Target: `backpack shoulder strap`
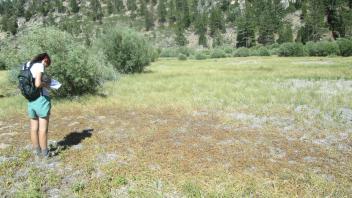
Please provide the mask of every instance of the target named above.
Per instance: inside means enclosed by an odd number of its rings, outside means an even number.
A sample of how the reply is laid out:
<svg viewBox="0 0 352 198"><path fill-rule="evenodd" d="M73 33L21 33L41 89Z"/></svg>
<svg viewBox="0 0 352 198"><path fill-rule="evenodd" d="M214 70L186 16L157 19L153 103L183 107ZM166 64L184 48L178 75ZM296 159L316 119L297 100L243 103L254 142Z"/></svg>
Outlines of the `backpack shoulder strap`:
<svg viewBox="0 0 352 198"><path fill-rule="evenodd" d="M26 65L26 69L27 68L30 70L34 64L35 63L28 62ZM27 67L27 64L29 63L29 67Z"/></svg>

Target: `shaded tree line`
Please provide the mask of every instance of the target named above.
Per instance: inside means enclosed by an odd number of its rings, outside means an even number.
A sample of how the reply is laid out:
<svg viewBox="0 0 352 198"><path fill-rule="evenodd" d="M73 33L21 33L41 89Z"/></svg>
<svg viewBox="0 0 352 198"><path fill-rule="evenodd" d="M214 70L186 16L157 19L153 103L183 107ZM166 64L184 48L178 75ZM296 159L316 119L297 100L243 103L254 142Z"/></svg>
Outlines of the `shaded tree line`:
<svg viewBox="0 0 352 198"><path fill-rule="evenodd" d="M72 15L83 12L82 7L87 6L86 13L93 21L102 22L103 17L115 14L129 15L133 19L137 17L143 18L146 31L152 30L157 25L170 27L175 31L177 45L187 45L185 32L190 31L198 34L198 43L208 48L208 38L212 37L214 47L222 45L223 41L222 37L227 28L234 28L237 32L235 47L251 47L257 44L267 45L294 41L303 43L321 40L327 32L334 39L352 36L352 0L298 0L289 3L288 7L282 4L280 0L246 0L244 4L240 4L239 1L225 0L114 0L69 0L67 5L64 5L62 0L2 0L0 4L0 12L1 18L0 25L2 30L16 34L18 26L17 21L18 17L24 17L28 21L35 15L41 15L49 18L54 12ZM302 26L294 36L292 23L286 15L299 11Z"/></svg>

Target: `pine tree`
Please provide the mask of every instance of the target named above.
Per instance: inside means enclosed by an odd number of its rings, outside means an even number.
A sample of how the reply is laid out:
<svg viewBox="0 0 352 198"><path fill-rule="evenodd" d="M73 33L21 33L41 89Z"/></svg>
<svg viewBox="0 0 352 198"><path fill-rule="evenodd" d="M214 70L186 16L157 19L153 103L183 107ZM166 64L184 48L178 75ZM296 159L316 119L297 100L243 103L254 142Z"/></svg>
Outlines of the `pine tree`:
<svg viewBox="0 0 352 198"><path fill-rule="evenodd" d="M242 16L238 18L237 23L237 41L236 46L237 48L241 47L245 47L249 48L250 47L255 46L255 25L253 21L247 16Z"/></svg>
<svg viewBox="0 0 352 198"><path fill-rule="evenodd" d="M112 1L114 8L114 9L116 13L121 12L124 8L123 0L113 0L113 3Z"/></svg>
<svg viewBox="0 0 352 198"><path fill-rule="evenodd" d="M218 30L216 30L215 35L214 33L212 47L215 48L223 45L224 42L223 37L220 31Z"/></svg>
<svg viewBox="0 0 352 198"><path fill-rule="evenodd" d="M176 21L176 5L175 0L168 0L168 19L170 24L174 24Z"/></svg>
<svg viewBox="0 0 352 198"><path fill-rule="evenodd" d="M146 16L147 12L148 12L147 7L146 0L139 0L139 7L138 11L140 16Z"/></svg>
<svg viewBox="0 0 352 198"><path fill-rule="evenodd" d="M70 0L69 3L70 11L73 13L78 13L79 11L79 7L76 0Z"/></svg>
<svg viewBox="0 0 352 198"><path fill-rule="evenodd" d="M0 1L0 15L12 14L14 11L14 7L11 1L7 0L3 1Z"/></svg>
<svg viewBox="0 0 352 198"><path fill-rule="evenodd" d="M135 17L135 13L137 9L137 7L136 0L127 0L127 8L130 12L131 10L131 16L134 17Z"/></svg>
<svg viewBox="0 0 352 198"><path fill-rule="evenodd" d="M227 21L230 22L235 23L236 19L236 18L240 17L241 13L240 4L236 1L234 4L230 5L229 11L228 12Z"/></svg>
<svg viewBox="0 0 352 198"><path fill-rule="evenodd" d="M38 8L39 12L44 16L47 16L50 10L50 3L46 1L42 1Z"/></svg>
<svg viewBox="0 0 352 198"><path fill-rule="evenodd" d="M271 14L272 18L272 22L273 22L272 26L276 33L277 33L277 29L278 31L282 26L283 24L282 19L286 16L287 12L283 6L282 1L283 0L272 0L270 4L269 5L269 13Z"/></svg>
<svg viewBox="0 0 352 198"><path fill-rule="evenodd" d="M190 0L190 17L191 23L195 23L197 19L198 13L199 15L198 6L198 0Z"/></svg>
<svg viewBox="0 0 352 198"><path fill-rule="evenodd" d="M211 12L209 24L210 28L210 35L213 36L214 36L217 31L221 31L221 32L225 33L226 31L224 20L224 17L220 9L216 8L211 11Z"/></svg>
<svg viewBox="0 0 352 198"><path fill-rule="evenodd" d="M340 17L342 22L341 24L342 24L340 28L339 29L340 32L343 32L343 34L341 34L341 37L352 37L352 0L345 0L341 6L341 13Z"/></svg>
<svg viewBox="0 0 352 198"><path fill-rule="evenodd" d="M107 0L107 11L108 15L109 15L113 14L114 10L114 6L113 5L112 0Z"/></svg>
<svg viewBox="0 0 352 198"><path fill-rule="evenodd" d="M261 14L259 18L258 29L258 35L259 33L258 39L258 43L265 45L272 44L275 42L274 35L275 30L275 26L274 22L273 17L270 12L270 7L268 6Z"/></svg>
<svg viewBox="0 0 352 198"><path fill-rule="evenodd" d="M154 25L153 7L151 5L151 9L149 11L148 8L145 12L145 23L146 31L148 31L152 29L153 29Z"/></svg>
<svg viewBox="0 0 352 198"><path fill-rule="evenodd" d="M100 0L90 0L90 4L91 12L90 14L93 20L96 21L100 21L98 22L102 23L103 13L101 5L99 1Z"/></svg>
<svg viewBox="0 0 352 198"><path fill-rule="evenodd" d="M17 31L18 27L17 20L16 16L12 16L8 14L7 14L3 16L1 22L2 30L6 32L9 32L14 35L18 32Z"/></svg>
<svg viewBox="0 0 352 198"><path fill-rule="evenodd" d="M223 12L227 12L230 7L230 3L232 3L228 0L222 0L218 3L220 3L220 8Z"/></svg>
<svg viewBox="0 0 352 198"><path fill-rule="evenodd" d="M158 6L157 10L158 8L158 14L159 22L162 24L166 22L167 13L166 8L166 0L159 0Z"/></svg>
<svg viewBox="0 0 352 198"><path fill-rule="evenodd" d="M151 0L153 6L157 5L158 1L159 0Z"/></svg>
<svg viewBox="0 0 352 198"><path fill-rule="evenodd" d="M208 46L207 41L207 36L206 38L207 30L207 15L202 13L198 13L197 17L196 18L195 24L196 34L198 34L199 35L198 44L204 46L202 47L206 47Z"/></svg>
<svg viewBox="0 0 352 198"><path fill-rule="evenodd" d="M293 38L292 25L291 23L288 23L284 25L283 26L279 31L278 33L279 35L279 39L278 37L277 43L281 44L287 42L293 42Z"/></svg>
<svg viewBox="0 0 352 198"><path fill-rule="evenodd" d="M188 41L184 34L185 34L185 31L183 27L183 24L177 23L176 26L175 30L176 36L175 40L178 46L184 46L188 44Z"/></svg>
<svg viewBox="0 0 352 198"><path fill-rule="evenodd" d="M309 2L305 3L302 5L302 9L306 9L306 13L302 16L305 22L305 26L301 28L299 32L298 33L298 41L305 43L308 41L318 41L321 37L324 31L326 30L324 22L325 12L324 4L319 0L310 0Z"/></svg>
<svg viewBox="0 0 352 198"><path fill-rule="evenodd" d="M175 1L176 3L177 17L178 23L184 27L184 28L188 28L189 27L191 23L191 19L190 17L188 1L186 0L177 0Z"/></svg>
<svg viewBox="0 0 352 198"><path fill-rule="evenodd" d="M346 27L348 27L349 22L349 18L348 13L351 13L352 11L349 7L348 3L352 1L346 0L324 0L324 4L326 8L327 21L329 28L331 31L334 38L343 37L346 35Z"/></svg>
<svg viewBox="0 0 352 198"><path fill-rule="evenodd" d="M64 13L65 11L65 7L63 6L63 2L60 0L55 0L55 6L56 8L58 13Z"/></svg>
<svg viewBox="0 0 352 198"><path fill-rule="evenodd" d="M127 7L128 9L131 13L131 18L135 18L137 14L137 9L138 9L136 0L127 0Z"/></svg>
<svg viewBox="0 0 352 198"><path fill-rule="evenodd" d="M14 2L14 6L15 14L17 17L24 17L25 15L25 0L18 0Z"/></svg>

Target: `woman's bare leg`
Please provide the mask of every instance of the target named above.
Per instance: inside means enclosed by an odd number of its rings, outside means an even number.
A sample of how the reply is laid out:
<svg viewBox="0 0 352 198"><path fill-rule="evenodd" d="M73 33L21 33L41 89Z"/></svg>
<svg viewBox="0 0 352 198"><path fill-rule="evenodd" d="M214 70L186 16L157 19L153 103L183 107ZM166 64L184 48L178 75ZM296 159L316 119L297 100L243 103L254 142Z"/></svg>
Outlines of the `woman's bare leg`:
<svg viewBox="0 0 352 198"><path fill-rule="evenodd" d="M39 123L38 118L35 118L30 120L30 132L31 140L33 148L33 149L37 149L39 146L39 140L38 135Z"/></svg>
<svg viewBox="0 0 352 198"><path fill-rule="evenodd" d="M39 118L39 144L42 150L43 154L45 154L46 155L48 150L47 143L48 137L47 139L48 130L49 120L49 116L48 116L44 118Z"/></svg>

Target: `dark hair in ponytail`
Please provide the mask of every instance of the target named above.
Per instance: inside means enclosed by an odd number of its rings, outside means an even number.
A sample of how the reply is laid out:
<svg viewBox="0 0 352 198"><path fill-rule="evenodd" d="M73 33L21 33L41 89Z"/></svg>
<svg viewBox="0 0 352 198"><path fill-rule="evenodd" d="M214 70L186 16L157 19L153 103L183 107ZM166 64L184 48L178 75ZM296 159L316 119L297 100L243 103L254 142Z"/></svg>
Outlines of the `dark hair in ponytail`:
<svg viewBox="0 0 352 198"><path fill-rule="evenodd" d="M43 61L43 59L47 58L48 62L48 66L49 65L51 64L51 60L49 55L46 53L42 53L37 55L31 59L30 64L38 63Z"/></svg>

